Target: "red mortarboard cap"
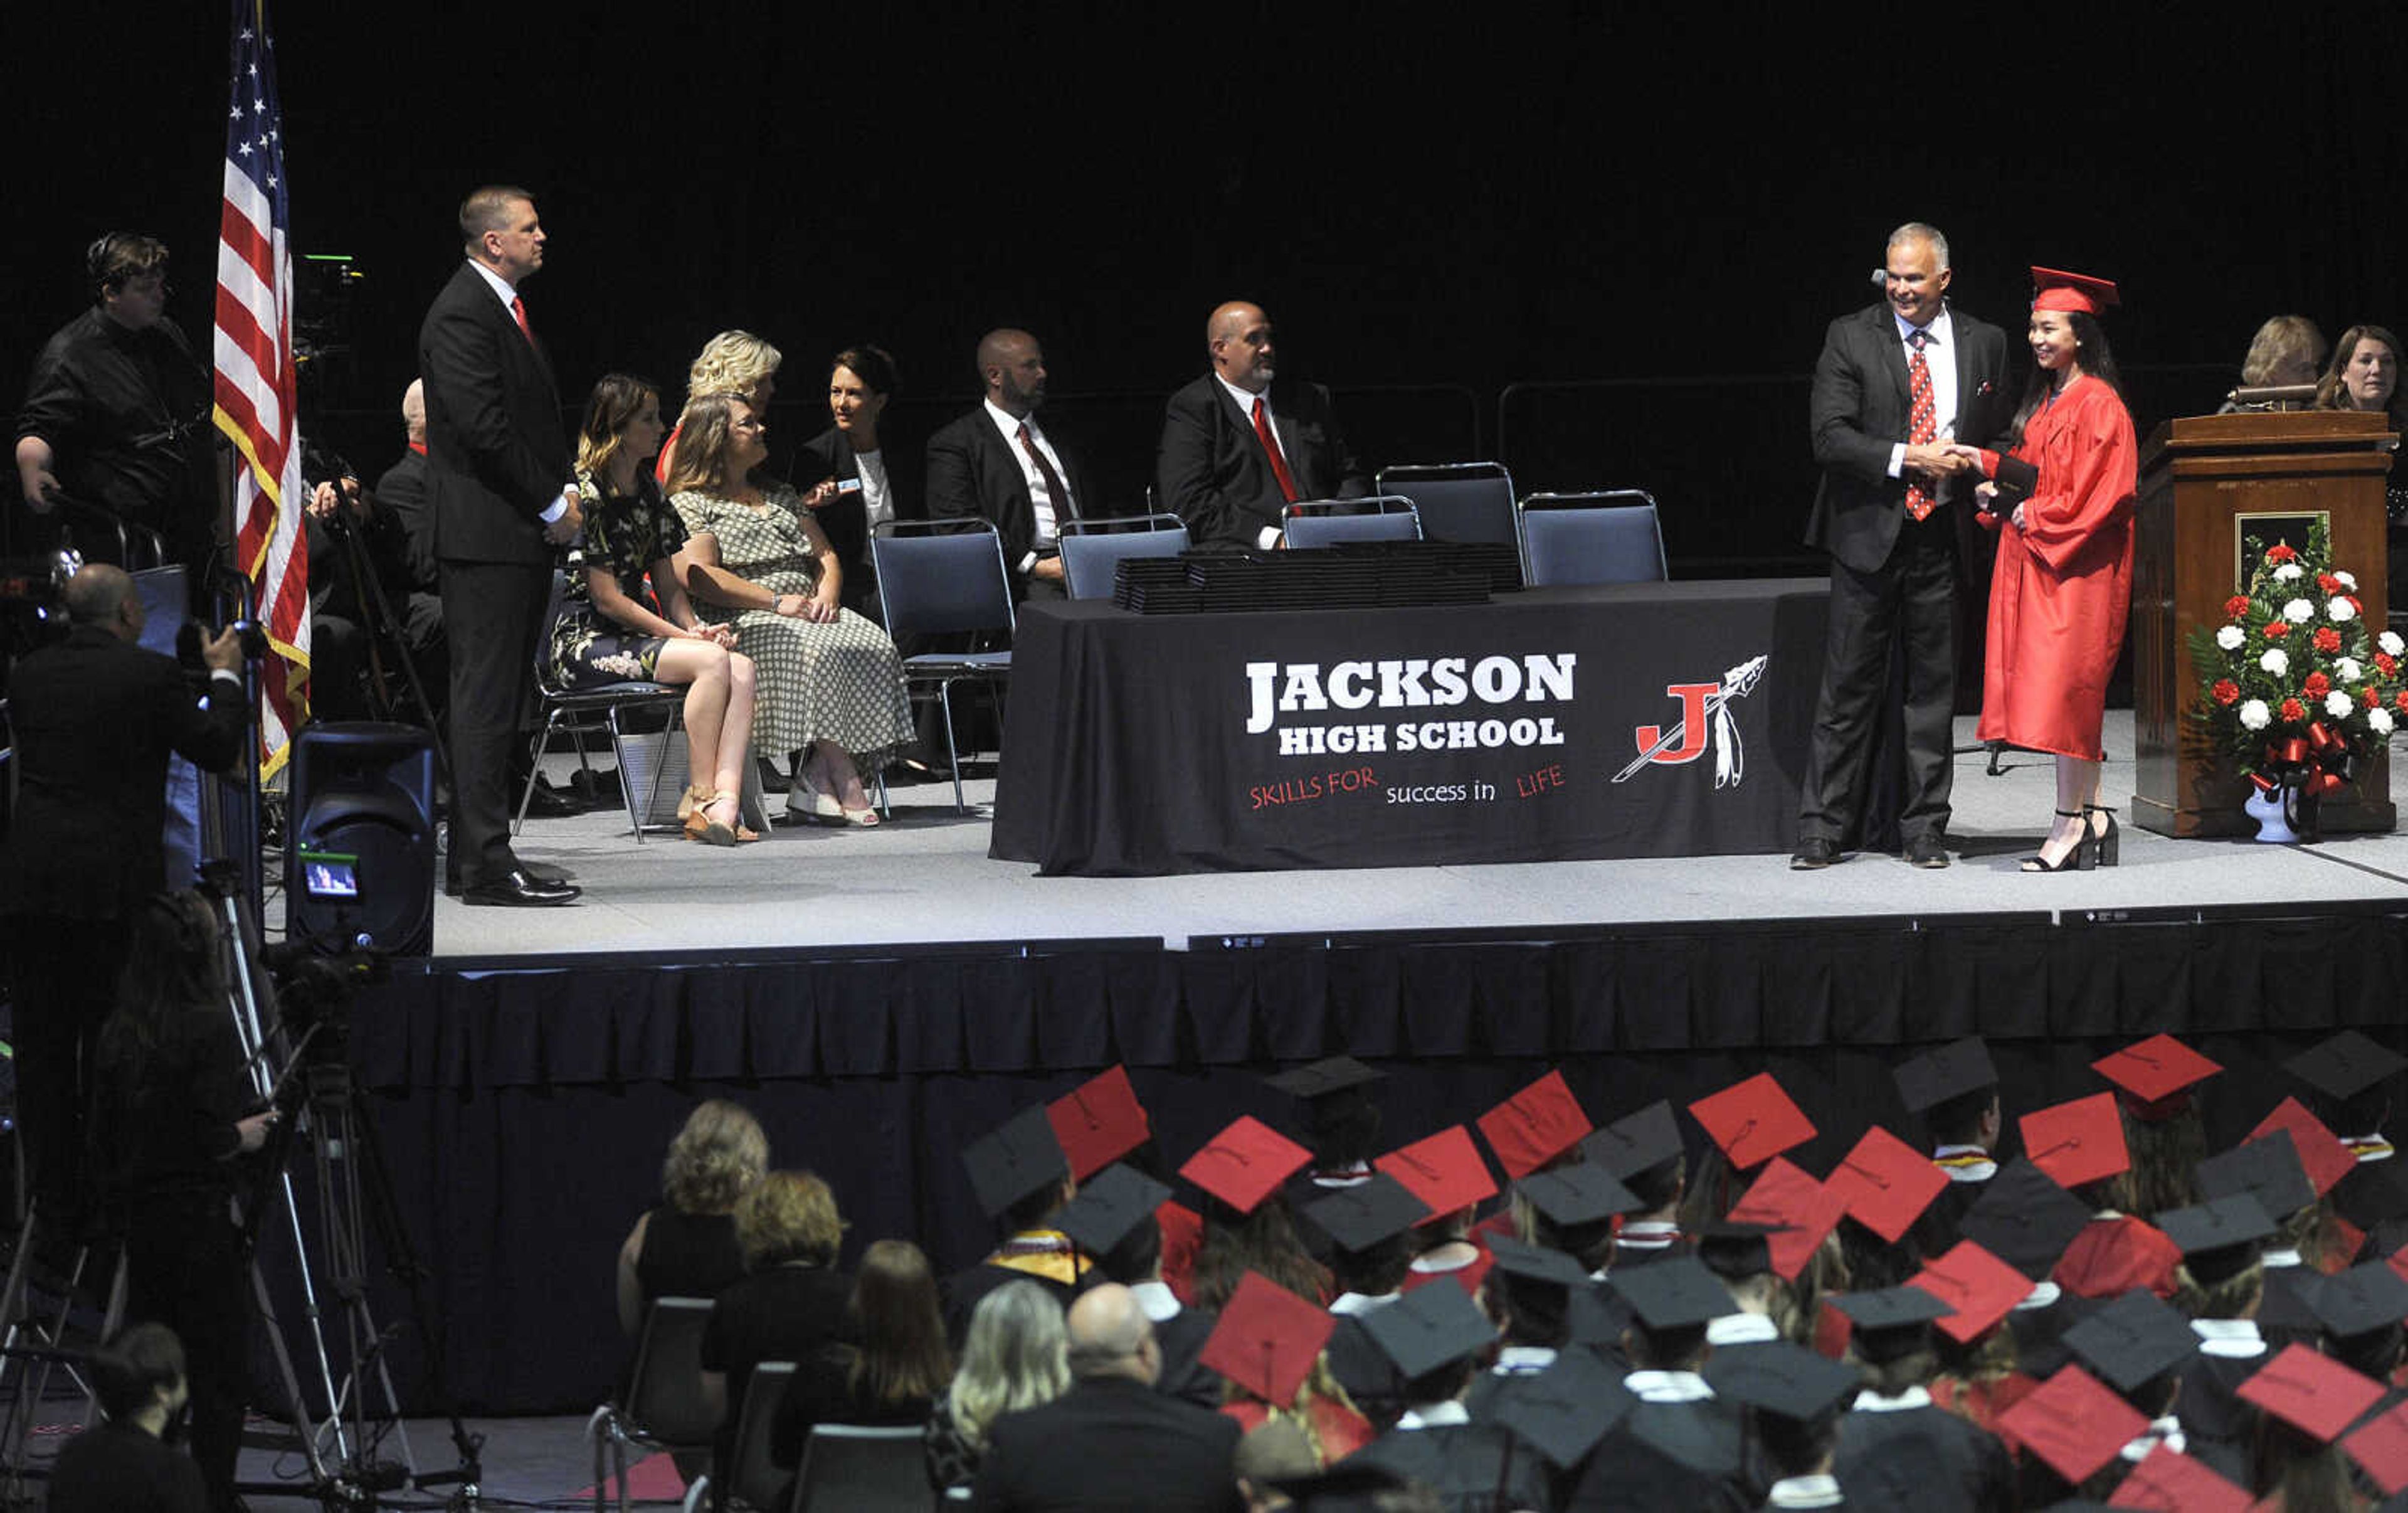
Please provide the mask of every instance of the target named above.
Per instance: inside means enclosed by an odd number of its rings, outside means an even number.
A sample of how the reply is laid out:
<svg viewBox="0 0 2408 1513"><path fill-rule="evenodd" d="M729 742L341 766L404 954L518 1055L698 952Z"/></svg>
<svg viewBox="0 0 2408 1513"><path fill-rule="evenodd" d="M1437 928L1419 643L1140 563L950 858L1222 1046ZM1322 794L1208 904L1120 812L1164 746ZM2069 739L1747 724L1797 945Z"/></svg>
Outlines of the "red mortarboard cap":
<svg viewBox="0 0 2408 1513"><path fill-rule="evenodd" d="M1268 1404L1289 1405L1336 1327L1336 1317L1254 1272L1246 1273L1222 1309L1215 1326L1197 1360Z"/></svg>
<svg viewBox="0 0 2408 1513"><path fill-rule="evenodd" d="M2188 1106L2186 1095L2190 1088L2221 1071L2222 1067L2171 1035L2161 1033L2093 1061L2092 1067L2127 1095L2125 1105L2134 1117L2146 1122L2163 1121Z"/></svg>
<svg viewBox="0 0 2408 1513"><path fill-rule="evenodd" d="M2300 1161L2318 1198L2326 1194L2357 1165L2356 1157L2326 1125L2295 1098L2286 1097L2248 1136L2253 1143L2278 1129L2289 1131Z"/></svg>
<svg viewBox="0 0 2408 1513"><path fill-rule="evenodd" d="M1493 1255L1484 1247L1476 1250L1472 1260L1461 1266L1444 1270L1409 1270L1399 1288L1400 1293L1409 1294L1433 1283L1445 1282L1455 1285L1469 1297L1476 1300L1484 1281L1495 1263Z"/></svg>
<svg viewBox="0 0 2408 1513"><path fill-rule="evenodd" d="M1842 1198L1827 1184L1820 1183L1785 1159L1777 1157L1768 1163L1741 1202L1731 1209L1728 1218L1782 1226L1765 1237L1772 1270L1785 1280L1794 1281L1846 1210Z"/></svg>
<svg viewBox="0 0 2408 1513"><path fill-rule="evenodd" d="M1218 1133L1180 1169L1180 1175L1242 1214L1249 1214L1311 1160L1310 1151L1250 1117L1241 1117Z"/></svg>
<svg viewBox="0 0 2408 1513"><path fill-rule="evenodd" d="M1935 1327L1959 1344L1968 1344L1998 1323L2032 1291L2032 1284L2022 1273L1970 1241L1962 1241L1944 1255L1928 1263L1922 1273L1907 1279L1910 1285L1930 1293L1956 1311L1933 1321Z"/></svg>
<svg viewBox="0 0 2408 1513"><path fill-rule="evenodd" d="M2329 1444L2385 1395L2382 1385L2304 1345L2294 1343L2241 1385L2235 1394L2302 1431L2320 1443Z"/></svg>
<svg viewBox="0 0 2408 1513"><path fill-rule="evenodd" d="M1116 1065L1048 1105L1047 1116L1070 1166L1072 1178L1081 1182L1142 1145L1151 1134L1147 1114L1138 1100L1124 1066Z"/></svg>
<svg viewBox="0 0 2408 1513"><path fill-rule="evenodd" d="M1770 1073L1761 1073L1688 1105L1691 1113L1727 1156L1734 1169L1745 1172L1815 1136L1815 1129Z"/></svg>
<svg viewBox="0 0 2408 1513"><path fill-rule="evenodd" d="M2014 1404L1997 1420L2000 1431L2011 1443L2030 1449L2069 1482L2078 1485L2117 1455L2123 1447L2147 1428L2148 1419L2079 1367L2069 1364Z"/></svg>
<svg viewBox="0 0 2408 1513"><path fill-rule="evenodd" d="M2369 1421L2343 1441L2344 1450L2373 1478L2386 1496L2398 1493L2408 1482L2408 1404L2401 1404Z"/></svg>
<svg viewBox="0 0 2408 1513"><path fill-rule="evenodd" d="M2030 268L2036 292L2031 309L2083 312L2096 317L2104 309L2121 304L2116 285L2111 281L2035 266Z"/></svg>
<svg viewBox="0 0 2408 1513"><path fill-rule="evenodd" d="M2256 1506L2248 1492L2193 1458L2161 1444L2127 1474L2106 1506L2115 1508L2163 1510L2167 1513L2247 1513Z"/></svg>
<svg viewBox="0 0 2408 1513"><path fill-rule="evenodd" d="M1869 1129L1855 1147L1831 1173L1825 1185L1843 1201L1847 1214L1886 1241L1895 1243L1951 1182L1947 1175L1928 1157L1877 1125Z"/></svg>
<svg viewBox="0 0 2408 1513"><path fill-rule="evenodd" d="M2019 1127L2027 1156L2061 1187L2071 1189L2129 1170L2129 1158L2114 1094L2101 1093L2041 1109L2020 1118Z"/></svg>
<svg viewBox="0 0 2408 1513"><path fill-rule="evenodd" d="M1549 1073L1478 1117L1478 1127L1510 1178L1516 1180L1546 1165L1590 1132L1593 1127L1558 1071Z"/></svg>
<svg viewBox="0 0 2408 1513"><path fill-rule="evenodd" d="M1427 1206L1431 1219L1446 1217L1487 1199L1499 1189L1467 1130L1459 1124L1374 1160L1375 1169L1397 1179Z"/></svg>

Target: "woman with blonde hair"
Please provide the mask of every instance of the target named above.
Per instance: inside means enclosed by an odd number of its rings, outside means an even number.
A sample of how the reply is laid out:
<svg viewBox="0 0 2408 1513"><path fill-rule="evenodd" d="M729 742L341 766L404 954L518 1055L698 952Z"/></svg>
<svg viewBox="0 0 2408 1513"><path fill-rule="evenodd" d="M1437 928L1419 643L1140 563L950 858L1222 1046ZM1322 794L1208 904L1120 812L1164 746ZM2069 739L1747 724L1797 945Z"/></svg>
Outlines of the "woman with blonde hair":
<svg viewBox="0 0 2408 1513"><path fill-rule="evenodd" d="M689 367L686 402L710 394L734 394L744 397L765 417L775 390L775 377L783 360L781 352L766 340L747 331L734 329L719 333L708 340ZM683 423L663 443L654 469L655 482L666 484Z"/></svg>
<svg viewBox="0 0 2408 1513"><path fill-rule="evenodd" d="M841 1339L853 1282L835 1267L845 1226L831 1190L822 1179L808 1171L777 1171L767 1174L737 1203L735 1219L749 1273L718 1293L699 1343L703 1393L720 1405L720 1429L714 1443L715 1465L729 1466L743 1398L754 1367L766 1361L803 1362L814 1358Z"/></svg>
<svg viewBox="0 0 2408 1513"><path fill-rule="evenodd" d="M2325 339L2314 322L2301 315L2279 315L2267 320L2256 332L2242 367L2241 381L2244 387L2288 386L2315 383L2327 353Z"/></svg>
<svg viewBox="0 0 2408 1513"><path fill-rule="evenodd" d="M630 1339L641 1331L646 1307L659 1296L711 1297L744 1275L746 1263L733 1217L738 1201L764 1175L767 1158L767 1138L754 1117L736 1102L716 1099L698 1103L670 1145L662 1170L663 1203L638 1218L619 1252L617 1290L619 1319Z"/></svg>
<svg viewBox="0 0 2408 1513"><path fill-rule="evenodd" d="M1064 1310L1054 1297L1037 1282L1023 1280L1006 1284L979 1300L965 1339L960 1363L949 1388L933 1403L924 1440L931 1483L939 1492L972 1482L984 1454L992 1423L1003 1414L1043 1405L1062 1395L1070 1386Z"/></svg>
<svg viewBox="0 0 2408 1513"><path fill-rule="evenodd" d="M876 771L914 737L899 656L884 631L841 605L842 569L820 526L790 487L758 482L756 470L767 454L766 425L748 399L711 394L690 401L681 423L687 438L666 485L689 533L690 586L707 621L734 627L739 649L758 666L752 750L772 761L795 761L787 810L801 818L872 827L880 821L863 785L863 771Z"/></svg>

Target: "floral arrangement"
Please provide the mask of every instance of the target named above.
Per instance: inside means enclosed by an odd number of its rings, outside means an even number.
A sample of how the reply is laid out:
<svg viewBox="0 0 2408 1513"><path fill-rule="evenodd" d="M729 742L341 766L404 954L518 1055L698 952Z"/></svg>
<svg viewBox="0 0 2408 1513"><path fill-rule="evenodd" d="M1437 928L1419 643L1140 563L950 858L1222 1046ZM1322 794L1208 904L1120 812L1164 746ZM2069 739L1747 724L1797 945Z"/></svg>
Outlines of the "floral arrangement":
<svg viewBox="0 0 2408 1513"><path fill-rule="evenodd" d="M2247 540L2253 566L2245 589L2226 601L2226 625L2194 630L2190 650L2202 681L2196 713L2262 794L2283 787L2311 800L2346 785L2356 766L2385 748L2397 724L2408 720L2408 690L2401 686L2402 639L2386 628L2370 640L2354 575L2329 568L2328 530L2319 519L2304 546Z"/></svg>

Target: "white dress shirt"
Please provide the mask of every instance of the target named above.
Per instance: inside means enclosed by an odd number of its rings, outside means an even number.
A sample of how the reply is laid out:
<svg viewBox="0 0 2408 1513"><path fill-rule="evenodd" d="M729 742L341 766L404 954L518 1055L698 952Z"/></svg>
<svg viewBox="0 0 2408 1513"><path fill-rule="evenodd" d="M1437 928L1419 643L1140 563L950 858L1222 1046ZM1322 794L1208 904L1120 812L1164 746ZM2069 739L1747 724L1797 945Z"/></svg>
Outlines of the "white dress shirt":
<svg viewBox="0 0 2408 1513"><path fill-rule="evenodd" d="M1238 405L1240 411L1251 422L1254 404L1259 401L1263 407L1264 421L1276 439L1278 436L1275 412L1269 403L1267 389L1260 395L1254 394L1231 383L1216 370L1214 379ZM1266 550L1276 546L1281 533L1277 527L1264 527L1258 534L1257 544ZM1283 461L1286 461L1284 442L1281 442ZM1293 476L1293 463L1287 465Z"/></svg>
<svg viewBox="0 0 2408 1513"><path fill-rule="evenodd" d="M1019 431L1025 425L1035 446L1044 456L1068 492L1068 470L1033 415L1025 419L1013 416L989 400L983 408L1001 434L1007 448L1022 469L1033 508L1032 551L1025 554L1018 570L1026 575L1043 552L1055 549L1058 540L1057 518L1069 512L1057 507L1067 502L1074 512L1076 500L1059 501L1053 499L1042 472L1019 442Z"/></svg>

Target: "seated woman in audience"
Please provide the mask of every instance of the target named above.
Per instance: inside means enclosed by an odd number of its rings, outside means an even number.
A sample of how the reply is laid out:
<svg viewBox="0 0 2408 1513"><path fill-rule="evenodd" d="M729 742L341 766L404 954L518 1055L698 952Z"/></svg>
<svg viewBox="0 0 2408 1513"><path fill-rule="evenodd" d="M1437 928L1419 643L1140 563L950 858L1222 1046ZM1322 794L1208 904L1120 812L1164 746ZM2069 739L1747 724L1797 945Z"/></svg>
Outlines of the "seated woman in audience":
<svg viewBox="0 0 2408 1513"><path fill-rule="evenodd" d="M924 1441L931 1483L938 1491L972 1483L986 1448L989 1427L1004 1414L1050 1403L1069 1388L1065 1318L1061 1304L1036 1281L1015 1281L986 1294L975 1307L958 1367L949 1387L932 1403Z"/></svg>
<svg viewBox="0 0 2408 1513"><path fill-rule="evenodd" d="M869 826L880 820L863 786L862 771L882 766L914 738L899 657L884 631L840 605L842 571L819 526L789 487L757 483L754 472L767 454L766 426L748 401L715 394L690 401L681 424L685 440L668 482L673 503L687 525L691 586L707 621L734 627L739 647L758 667L752 747L770 760L796 758L787 809L805 817Z"/></svg>
<svg viewBox="0 0 2408 1513"><path fill-rule="evenodd" d="M811 1359L840 1339L853 1286L835 1265L844 1226L827 1184L807 1171L778 1171L766 1174L738 1203L735 1216L749 1274L718 1293L699 1347L704 1395L721 1405L720 1429L714 1442L714 1465L728 1466L744 1394L754 1367L767 1361L800 1362Z"/></svg>
<svg viewBox="0 0 2408 1513"><path fill-rule="evenodd" d="M2240 386L2251 388L2310 385L2317 382L2329 350L2321 332L2310 319L2298 315L2278 315L2264 322L2256 333L2242 366ZM2286 401L2277 408L2297 409L2305 407ZM2229 401L2226 410L2236 408Z"/></svg>
<svg viewBox="0 0 2408 1513"><path fill-rule="evenodd" d="M707 342L689 367L686 402L709 394L734 394L744 397L766 418L782 357L779 350L755 335L739 329L718 333ZM663 443L654 469L655 481L666 484L682 430L682 424Z"/></svg>
<svg viewBox="0 0 2408 1513"><path fill-rule="evenodd" d="M2401 394L2400 367L2402 349L2398 339L2383 326L2360 324L2346 330L2333 351L2331 365L2317 385L2317 409L2386 411L2390 428L2408 434L2408 396ZM2394 606L2408 590L2408 514L2403 514L2401 492L2397 489L2395 452L2395 486L2391 500L2386 569Z"/></svg>
<svg viewBox="0 0 2408 1513"><path fill-rule="evenodd" d="M882 438L882 419L898 382L893 358L879 347L865 345L841 351L833 360L828 391L832 425L805 443L796 462L796 479L819 481L804 497L832 544L844 571L844 605L874 619L881 618L875 606L876 584L867 540L880 524L898 518L916 518L923 512L909 481L897 475L907 459Z"/></svg>
<svg viewBox="0 0 2408 1513"><path fill-rule="evenodd" d="M767 1157L767 1138L754 1117L738 1104L714 1098L696 1106L668 1147L662 1173L663 1203L638 1218L618 1254L617 1308L623 1330L631 1339L639 1334L650 1302L661 1296L713 1298L746 1273L734 1215L738 1203L764 1174Z"/></svg>
<svg viewBox="0 0 2408 1513"><path fill-rule="evenodd" d="M613 373L600 380L589 398L578 443L577 481L585 518L582 544L569 555L568 579L551 649L557 677L570 688L639 679L689 687L683 707L691 776L709 778L690 784L679 808L689 839L722 846L760 838L739 823L739 806L751 737L754 670L751 659L735 650L736 633L726 626L704 624L687 599L684 526L641 464L661 439L658 391L639 379ZM643 593L648 574L653 594Z"/></svg>
<svg viewBox="0 0 2408 1513"><path fill-rule="evenodd" d="M843 1340L799 1362L772 1426L771 1460L781 1468L797 1468L813 1427L821 1423L872 1425L924 1425L936 1396L945 1390L953 1375L934 1275L924 1253L910 1242L889 1239L873 1243L864 1253L849 1304Z"/></svg>

